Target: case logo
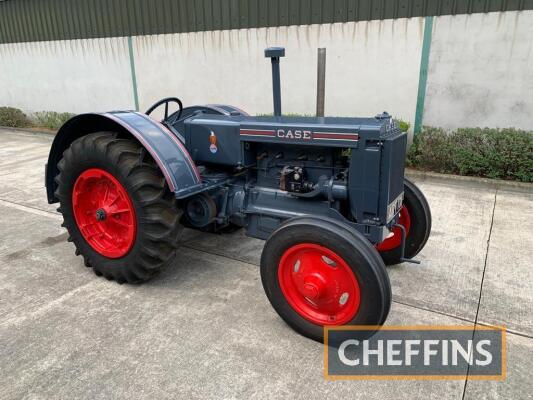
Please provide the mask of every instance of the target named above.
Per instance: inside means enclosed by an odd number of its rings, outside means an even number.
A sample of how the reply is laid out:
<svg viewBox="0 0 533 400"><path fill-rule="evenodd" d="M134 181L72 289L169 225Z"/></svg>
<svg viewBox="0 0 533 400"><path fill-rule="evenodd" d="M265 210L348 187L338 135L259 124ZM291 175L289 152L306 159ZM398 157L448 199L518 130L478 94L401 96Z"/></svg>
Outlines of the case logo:
<svg viewBox="0 0 533 400"><path fill-rule="evenodd" d="M290 130L278 129L276 133L276 136L280 138L290 139L294 139L311 140L312 136L311 131L307 130Z"/></svg>
<svg viewBox="0 0 533 400"><path fill-rule="evenodd" d="M260 138L260 137L269 138L275 138L287 140L320 140L333 141L356 142L359 140L359 134L355 132L342 132L320 131L314 131L302 129L262 129L240 128L240 136Z"/></svg>

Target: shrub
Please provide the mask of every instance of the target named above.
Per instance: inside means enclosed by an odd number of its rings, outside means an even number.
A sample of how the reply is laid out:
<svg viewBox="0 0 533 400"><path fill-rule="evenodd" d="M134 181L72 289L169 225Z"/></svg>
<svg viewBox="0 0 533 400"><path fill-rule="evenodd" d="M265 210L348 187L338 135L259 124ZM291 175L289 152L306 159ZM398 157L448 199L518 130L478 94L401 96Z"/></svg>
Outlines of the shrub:
<svg viewBox="0 0 533 400"><path fill-rule="evenodd" d="M396 119L395 121L402 132L404 132L408 131L409 127L410 127L410 123L400 119Z"/></svg>
<svg viewBox="0 0 533 400"><path fill-rule="evenodd" d="M41 111L35 113L35 117L37 121L37 125L53 130L57 130L69 119L75 115L67 112L61 113L50 111Z"/></svg>
<svg viewBox="0 0 533 400"><path fill-rule="evenodd" d="M12 127L19 128L25 127L30 125L30 122L27 116L19 109L11 107L0 107L0 126Z"/></svg>
<svg viewBox="0 0 533 400"><path fill-rule="evenodd" d="M422 132L415 137L407 158L407 164L413 167L437 172L502 179L533 182L533 133L514 129L464 128L448 133L442 129L425 127Z"/></svg>

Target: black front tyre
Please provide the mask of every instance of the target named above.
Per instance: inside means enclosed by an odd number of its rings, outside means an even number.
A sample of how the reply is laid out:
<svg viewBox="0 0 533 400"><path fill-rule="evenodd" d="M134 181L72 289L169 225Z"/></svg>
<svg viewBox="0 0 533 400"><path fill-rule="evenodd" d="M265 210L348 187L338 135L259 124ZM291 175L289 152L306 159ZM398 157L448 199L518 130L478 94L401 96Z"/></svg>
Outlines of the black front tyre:
<svg viewBox="0 0 533 400"><path fill-rule="evenodd" d="M414 258L424 247L430 235L432 222L430 207L424 195L414 183L405 178L403 207L400 213L400 223L406 228L407 232L404 257L408 259ZM376 247L386 265L392 265L401 263L401 233L399 228L393 228L394 236L377 245Z"/></svg>
<svg viewBox="0 0 533 400"><path fill-rule="evenodd" d="M266 242L261 258L261 279L266 294L273 307L285 322L300 334L318 341L324 341L323 327L327 325L382 325L385 321L391 305L391 289L389 279L383 262L373 246L360 234L349 229L335 221L309 217L304 217L291 220L276 230ZM376 330L361 331L361 339L372 335Z"/></svg>
<svg viewBox="0 0 533 400"><path fill-rule="evenodd" d="M64 219L63 225L69 232L69 239L76 247L76 255L82 254L86 267L92 267L95 273L116 281L133 283L147 280L171 262L175 255L181 227L179 223L181 212L177 207L175 198L166 185L165 179L149 154L135 141L118 137L114 132L97 132L76 139L65 152L58 166L60 172L55 179L57 184L56 196L60 201L60 210Z"/></svg>

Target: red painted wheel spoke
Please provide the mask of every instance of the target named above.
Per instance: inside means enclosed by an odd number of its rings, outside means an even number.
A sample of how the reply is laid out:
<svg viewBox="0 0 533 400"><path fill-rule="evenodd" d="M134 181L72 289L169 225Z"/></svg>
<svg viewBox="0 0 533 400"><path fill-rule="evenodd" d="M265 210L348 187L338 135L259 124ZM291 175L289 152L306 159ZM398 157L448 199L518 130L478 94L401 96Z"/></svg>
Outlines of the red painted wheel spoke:
<svg viewBox="0 0 533 400"><path fill-rule="evenodd" d="M116 203L120 196L117 195L114 199L109 202L106 203L108 204L104 204L108 207L110 207Z"/></svg>
<svg viewBox="0 0 533 400"><path fill-rule="evenodd" d="M111 244L113 244L118 241L116 237L112 236L108 231L104 231L103 236L109 240Z"/></svg>
<svg viewBox="0 0 533 400"><path fill-rule="evenodd" d="M113 224L116 224L122 227L130 228L133 224L127 221L122 220L118 218L110 218L109 221L112 221Z"/></svg>
<svg viewBox="0 0 533 400"><path fill-rule="evenodd" d="M129 209L119 209L117 210L110 210L108 213L108 215L114 215L124 213L129 213L132 211Z"/></svg>
<svg viewBox="0 0 533 400"><path fill-rule="evenodd" d="M109 186L106 185L104 190L104 195L102 201L103 204L106 204L110 189L109 190Z"/></svg>
<svg viewBox="0 0 533 400"><path fill-rule="evenodd" d="M87 239L90 239L96 236L100 236L102 234L99 232L93 232L91 233L87 233L83 236Z"/></svg>
<svg viewBox="0 0 533 400"><path fill-rule="evenodd" d="M93 249L104 256L111 258L118 258L127 254L135 242L136 230L136 221L134 208L130 198L124 186L111 174L101 169L94 168L85 171L79 176L75 183L72 195L72 204L77 225L83 237Z"/></svg>
<svg viewBox="0 0 533 400"><path fill-rule="evenodd" d="M316 244L304 243L289 248L281 258L278 270L278 278L282 292L293 309L304 318L314 323L322 325L332 325L344 324L353 319L359 309L360 299L359 284L353 272L346 262L332 250Z"/></svg>

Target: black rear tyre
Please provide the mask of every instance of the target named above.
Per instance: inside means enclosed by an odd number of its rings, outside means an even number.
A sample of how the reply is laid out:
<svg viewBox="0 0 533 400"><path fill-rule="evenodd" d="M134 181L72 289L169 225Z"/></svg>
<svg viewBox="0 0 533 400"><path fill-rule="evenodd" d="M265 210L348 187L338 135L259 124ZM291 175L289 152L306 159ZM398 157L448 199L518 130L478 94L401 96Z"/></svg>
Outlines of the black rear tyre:
<svg viewBox="0 0 533 400"><path fill-rule="evenodd" d="M127 282L132 283L148 280L172 261L175 255L181 227L179 221L182 212L177 208L175 198L166 185L165 180L157 166L143 147L131 140L119 138L115 132L97 132L78 138L64 153L58 167L60 172L55 179L58 185L56 195L60 201L60 210L64 219L64 224L70 235L69 239L76 247L76 255L81 254L87 267L91 267L97 275L120 283ZM87 233L86 226L80 224L80 197L83 201L84 192L78 193L74 198L73 191L81 176L85 177L88 171L98 171L110 177L122 190L132 208L130 224L134 224L136 228L129 247L120 254L111 256L93 243ZM112 219L102 211L100 217ZM103 222L95 218L94 224ZM109 224L115 221L104 221Z"/></svg>
<svg viewBox="0 0 533 400"><path fill-rule="evenodd" d="M414 258L424 247L430 235L432 222L430 207L424 195L414 183L405 178L404 189L404 198L403 205L407 210L409 217L410 227L406 237L405 250L404 256L409 259ZM383 244L377 246L378 251L386 265L392 265L401 263L401 247L396 239L396 246L392 248ZM397 230L395 234L399 234Z"/></svg>
<svg viewBox="0 0 533 400"><path fill-rule="evenodd" d="M261 258L261 279L266 294L274 309L288 325L301 334L314 340L323 341L323 326L328 325L383 325L389 312L391 301L391 289L389 279L382 260L373 246L360 233L352 231L335 221L308 217L292 219L276 230L266 242ZM375 331L362 332L361 338L371 336Z"/></svg>

